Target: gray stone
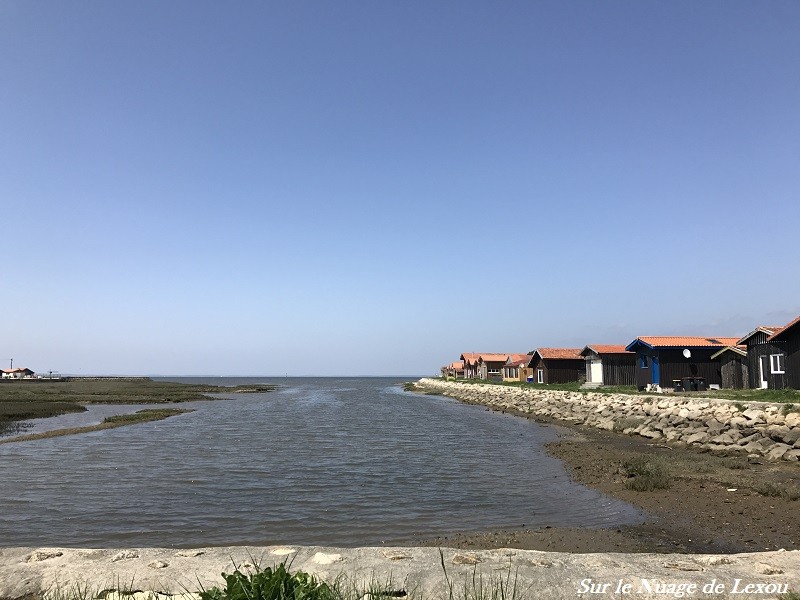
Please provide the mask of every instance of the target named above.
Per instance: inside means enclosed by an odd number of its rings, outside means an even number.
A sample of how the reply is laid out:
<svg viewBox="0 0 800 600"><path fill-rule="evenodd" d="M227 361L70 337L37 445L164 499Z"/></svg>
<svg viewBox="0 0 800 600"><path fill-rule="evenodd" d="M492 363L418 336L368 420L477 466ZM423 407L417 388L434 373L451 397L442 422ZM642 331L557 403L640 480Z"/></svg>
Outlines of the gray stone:
<svg viewBox="0 0 800 600"><path fill-rule="evenodd" d="M782 459L787 452L791 450L791 446L785 444L779 443L775 443L769 450L765 452L765 456L768 460L772 461L776 461Z"/></svg>

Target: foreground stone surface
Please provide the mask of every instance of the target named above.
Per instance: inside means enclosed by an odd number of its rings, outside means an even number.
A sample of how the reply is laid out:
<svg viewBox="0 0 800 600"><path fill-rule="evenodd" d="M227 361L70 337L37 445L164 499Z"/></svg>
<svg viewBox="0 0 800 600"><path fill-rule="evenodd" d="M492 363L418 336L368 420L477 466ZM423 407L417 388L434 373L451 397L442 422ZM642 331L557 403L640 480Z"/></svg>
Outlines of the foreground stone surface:
<svg viewBox="0 0 800 600"><path fill-rule="evenodd" d="M447 381L425 378L415 384L418 389L451 397L468 403L481 404L496 410L505 410L644 437L666 443L696 446L714 452L759 457L772 461L800 461L800 412L783 413L783 405L774 403L746 402L744 408L741 403L722 399L597 393L593 392L568 392L557 390Z"/></svg>
<svg viewBox="0 0 800 600"><path fill-rule="evenodd" d="M286 560L292 571L303 570L331 582L342 575L357 586L368 587L370 582L391 583L391 590L419 598L448 598L447 585L441 563L442 559L456 590L455 598L463 598L464 584L471 586L474 572L486 583L509 577L517 582L518 598L544 598L553 599L582 597L649 598L687 597L704 598L775 598L786 591L800 590L800 550L728 555L642 554L571 554L505 549L474 551L443 549L410 547L348 548L284 546L280 547L224 547L181 550L157 548L119 549L17 548L0 549L0 599L38 596L49 590L89 589L95 597L101 590L139 591L181 595L224 584L220 574L250 568L254 563L269 567Z"/></svg>

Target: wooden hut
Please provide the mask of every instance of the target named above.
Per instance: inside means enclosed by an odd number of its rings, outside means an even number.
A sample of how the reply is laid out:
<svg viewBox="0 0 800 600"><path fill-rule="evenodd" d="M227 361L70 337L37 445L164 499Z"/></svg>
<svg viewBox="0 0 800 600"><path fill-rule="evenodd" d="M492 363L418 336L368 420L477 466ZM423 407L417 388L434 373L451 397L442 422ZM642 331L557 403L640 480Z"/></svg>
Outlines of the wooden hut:
<svg viewBox="0 0 800 600"><path fill-rule="evenodd" d="M711 356L711 359L718 361L720 365L721 387L725 389L741 389L749 387L748 371L749 372L746 348L731 346L727 346Z"/></svg>
<svg viewBox="0 0 800 600"><path fill-rule="evenodd" d="M782 360L778 357L770 358L771 366L782 367L786 387L796 389L800 389L800 316L799 316L780 330L768 338L768 342L773 344L780 343L784 344L785 355Z"/></svg>
<svg viewBox="0 0 800 600"><path fill-rule="evenodd" d="M700 387L721 386L722 380L719 362L711 359L712 355L727 346L735 346L739 338L726 337L670 336L647 336L635 338L625 349L636 353L636 385L640 390L650 385L670 388L679 385L686 378L692 378Z"/></svg>
<svg viewBox="0 0 800 600"><path fill-rule="evenodd" d="M601 385L622 386L636 386L636 354L626 350L624 345L607 345L595 344L588 345L580 352L585 361L586 381L586 387L597 387Z"/></svg>
<svg viewBox="0 0 800 600"><path fill-rule="evenodd" d="M531 354L528 367L533 375L533 383L545 384L578 382L583 380L585 376L585 361L581 354L581 348L538 348Z"/></svg>
<svg viewBox="0 0 800 600"><path fill-rule="evenodd" d="M787 386L785 378L785 370L782 364L787 350L785 341L781 339L775 339L776 334L780 333L783 328L779 326L767 326L763 325L757 327L739 340L738 344L746 347L748 371L748 382L747 387L755 389L781 389Z"/></svg>

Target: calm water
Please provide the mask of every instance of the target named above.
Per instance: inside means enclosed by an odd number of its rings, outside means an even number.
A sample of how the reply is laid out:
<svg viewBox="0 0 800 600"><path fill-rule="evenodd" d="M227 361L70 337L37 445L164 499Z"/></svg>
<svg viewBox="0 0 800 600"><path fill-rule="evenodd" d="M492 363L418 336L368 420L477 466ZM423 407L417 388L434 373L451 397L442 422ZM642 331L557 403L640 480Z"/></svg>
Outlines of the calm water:
<svg viewBox="0 0 800 600"><path fill-rule="evenodd" d="M182 404L197 411L162 421L73 436L0 446L0 545L119 546L186 546L294 543L336 545L364 545L407 541L414 536L526 526L608 526L641 522L642 516L635 508L572 482L559 462L543 453L542 444L555 438L552 430L516 417L498 414L443 398L406 393L399 387L400 379L367 378L225 379L185 379L226 384L272 382L282 385L281 391L265 394L231 394L223 401ZM66 415L71 425L82 415ZM84 414L89 423L103 419Z"/></svg>

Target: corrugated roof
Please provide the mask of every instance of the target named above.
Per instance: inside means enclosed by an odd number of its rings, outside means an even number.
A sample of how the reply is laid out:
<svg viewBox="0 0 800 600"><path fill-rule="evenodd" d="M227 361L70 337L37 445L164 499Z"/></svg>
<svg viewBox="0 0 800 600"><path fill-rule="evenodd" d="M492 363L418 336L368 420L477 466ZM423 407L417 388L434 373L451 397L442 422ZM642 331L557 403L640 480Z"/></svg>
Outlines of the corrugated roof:
<svg viewBox="0 0 800 600"><path fill-rule="evenodd" d="M739 337L712 337L690 336L640 336L637 339L652 347L713 347L734 346L738 345Z"/></svg>
<svg viewBox="0 0 800 600"><path fill-rule="evenodd" d="M581 352L582 349L578 348L539 348L534 352L537 354L543 359L582 359Z"/></svg>

